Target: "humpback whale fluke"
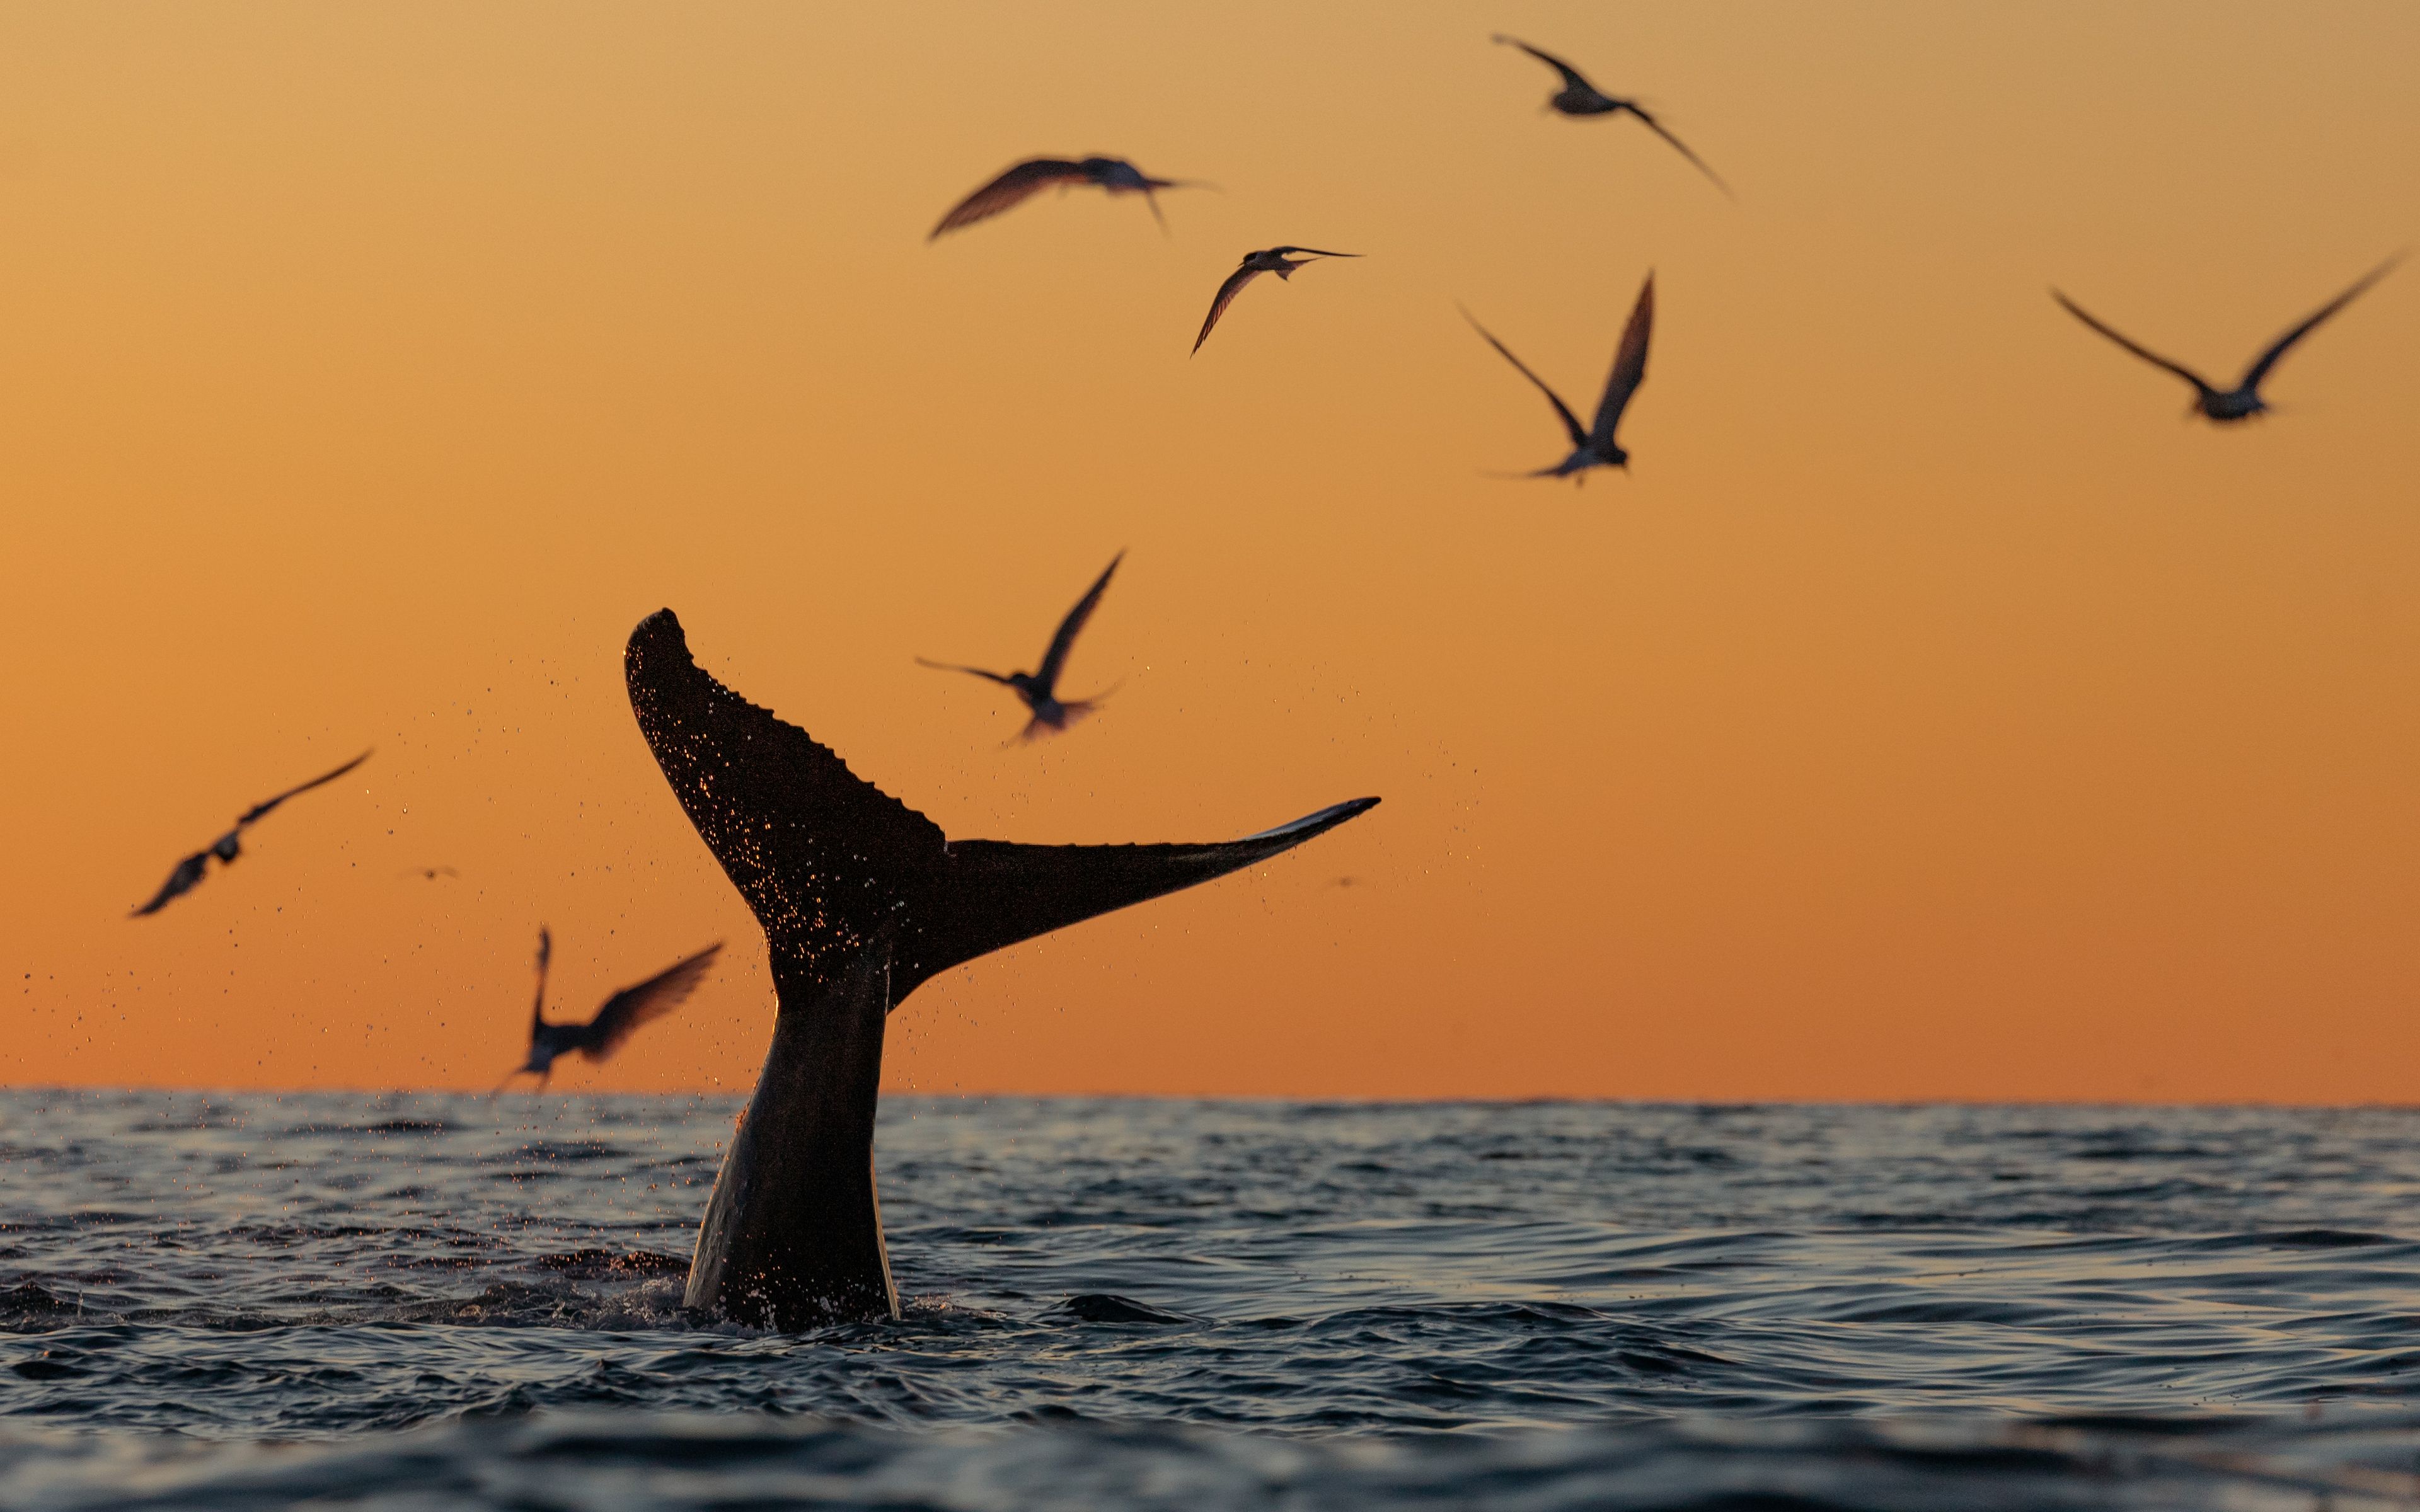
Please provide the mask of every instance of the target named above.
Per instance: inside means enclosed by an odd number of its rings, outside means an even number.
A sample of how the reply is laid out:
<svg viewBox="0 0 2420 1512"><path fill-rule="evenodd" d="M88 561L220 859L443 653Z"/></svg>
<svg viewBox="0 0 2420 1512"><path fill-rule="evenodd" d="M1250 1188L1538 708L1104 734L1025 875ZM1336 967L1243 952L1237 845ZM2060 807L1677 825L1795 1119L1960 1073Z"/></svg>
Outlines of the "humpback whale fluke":
<svg viewBox="0 0 2420 1512"><path fill-rule="evenodd" d="M1352 800L1235 841L1199 844L1041 845L947 838L936 824L852 773L836 752L727 688L693 663L679 621L666 609L640 623L628 644L626 673L636 720L682 807L766 932L778 1005L773 1039L754 1095L735 1134L702 1225L685 1299L688 1306L787 1331L846 1319L897 1316L873 1176L872 1142L885 1016L919 984L942 970L1050 930L1222 875L1281 853L1373 807L1376 797Z"/></svg>

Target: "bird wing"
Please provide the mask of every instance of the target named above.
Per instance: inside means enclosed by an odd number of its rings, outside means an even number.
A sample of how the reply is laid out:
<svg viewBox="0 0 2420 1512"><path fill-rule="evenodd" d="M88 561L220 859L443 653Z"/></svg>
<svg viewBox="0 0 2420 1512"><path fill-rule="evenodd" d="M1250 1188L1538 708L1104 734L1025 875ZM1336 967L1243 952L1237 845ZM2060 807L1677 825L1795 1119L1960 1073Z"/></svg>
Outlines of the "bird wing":
<svg viewBox="0 0 2420 1512"><path fill-rule="evenodd" d="M1231 273L1220 285L1199 333L1193 350L1197 351L1225 310L1243 287L1264 270L1248 264Z"/></svg>
<svg viewBox="0 0 2420 1512"><path fill-rule="evenodd" d="M1362 255L1326 251L1305 247L1288 245L1268 249L1272 253L1282 255L1289 255L1326 257L1358 257Z"/></svg>
<svg viewBox="0 0 2420 1512"><path fill-rule="evenodd" d="M706 974L722 946L719 941L652 978L623 990L610 997L590 1023L579 1047L589 1059L602 1061L614 1053L639 1027L672 1011L692 993Z"/></svg>
<svg viewBox="0 0 2420 1512"><path fill-rule="evenodd" d="M372 752L367 749L359 756L333 770L257 804L240 816L237 822L240 826L251 824L269 813L287 799L338 779L365 762Z"/></svg>
<svg viewBox="0 0 2420 1512"><path fill-rule="evenodd" d="M1560 59L1517 39L1502 34L1496 34L1492 39L1500 44L1512 45L1558 71L1568 86L1601 93L1591 82L1571 66Z"/></svg>
<svg viewBox="0 0 2420 1512"><path fill-rule="evenodd" d="M1729 196L1734 193L1727 182L1653 116L1634 102L1623 102L1622 108L1634 115L1645 125L1677 150Z"/></svg>
<svg viewBox="0 0 2420 1512"><path fill-rule="evenodd" d="M2296 343L2389 272L2402 260L2404 254L2398 254L2384 262L2335 299L2282 335L2260 355L2246 371L2242 385L2244 389L2257 389L2269 371Z"/></svg>
<svg viewBox="0 0 2420 1512"><path fill-rule="evenodd" d="M1035 675L1035 680L1047 693L1055 693L1055 687L1075 639L1091 617L1124 555L1122 549L1061 624Z"/></svg>
<svg viewBox="0 0 2420 1512"><path fill-rule="evenodd" d="M1005 686L1016 686L1011 677L985 670L966 665L941 663L918 656L914 658L918 664L931 669L952 671L969 673Z"/></svg>
<svg viewBox="0 0 2420 1512"><path fill-rule="evenodd" d="M1088 181L1089 176L1079 163L1066 160L1038 158L1016 163L968 195L946 214L928 235L928 239L1005 211L1050 184Z"/></svg>
<svg viewBox="0 0 2420 1512"><path fill-rule="evenodd" d="M147 903L132 911L132 917L142 917L156 914L170 902L194 887L204 876L210 851L207 849L189 856L180 860L156 893Z"/></svg>
<svg viewBox="0 0 2420 1512"><path fill-rule="evenodd" d="M1570 409L1545 382L1530 370L1499 341L1472 316L1466 309L1462 312L1476 331L1525 377L1547 397L1564 424L1575 448L1588 443L1589 436Z"/></svg>
<svg viewBox="0 0 2420 1512"><path fill-rule="evenodd" d="M539 946L535 960L535 988L533 1006L531 1035L534 1045L545 1024L543 1011L551 956L551 932L542 925Z"/></svg>
<svg viewBox="0 0 2420 1512"><path fill-rule="evenodd" d="M1596 414L1590 439L1602 447L1610 444L1621 414L1644 378L1653 316L1653 273L1650 271L1626 325Z"/></svg>
<svg viewBox="0 0 2420 1512"><path fill-rule="evenodd" d="M2053 288L2054 297L2062 307L2097 332L2138 357L2184 379L2204 394L2215 392L2211 385L2192 370L2145 348L2088 314L2057 289Z"/></svg>

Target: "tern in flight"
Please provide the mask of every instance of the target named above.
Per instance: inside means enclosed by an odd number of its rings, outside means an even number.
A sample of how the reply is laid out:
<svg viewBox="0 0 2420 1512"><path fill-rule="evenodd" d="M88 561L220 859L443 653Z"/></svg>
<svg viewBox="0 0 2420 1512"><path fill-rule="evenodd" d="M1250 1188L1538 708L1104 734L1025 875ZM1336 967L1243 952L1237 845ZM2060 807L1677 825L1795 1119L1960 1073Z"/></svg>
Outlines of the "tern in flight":
<svg viewBox="0 0 2420 1512"><path fill-rule="evenodd" d="M2188 417L2196 410L2216 424L2235 423L2266 411L2269 407L2257 391L2272 368L2301 340L2395 268L2404 255L2397 254L2279 337L2255 359L2233 390L2222 391L2187 367L2147 349L2087 313L2056 288L2051 290L2056 301L2089 328L2136 356L2185 380L2195 388L2195 397Z"/></svg>
<svg viewBox="0 0 2420 1512"><path fill-rule="evenodd" d="M918 664L933 669L967 672L1013 688L1029 708L1032 716L1017 738L1025 740L1035 738L1041 729L1063 730L1072 721L1090 712L1106 693L1082 701L1061 701L1056 695L1056 687L1074 640L1092 615L1123 557L1122 550L1061 623L1036 672L1016 671L1004 674L969 666L942 663L917 656Z"/></svg>
<svg viewBox="0 0 2420 1512"><path fill-rule="evenodd" d="M1164 232L1167 228L1156 199L1156 191L1172 187L1203 187L1196 181L1165 179L1149 177L1125 160L1094 155L1078 161L1039 158L1016 164L967 196L942 218L928 236L928 240L1007 210L1047 187L1096 186L1112 194L1141 193Z"/></svg>
<svg viewBox="0 0 2420 1512"><path fill-rule="evenodd" d="M1719 176L1637 100L1606 95L1567 62L1516 39L1497 33L1492 39L1497 43L1514 46L1558 71L1565 87L1548 98L1548 108L1568 116L1581 117L1629 113L1676 149L1729 196L1733 192Z"/></svg>
<svg viewBox="0 0 2420 1512"><path fill-rule="evenodd" d="M1583 482L1586 471L1598 466L1626 467L1629 455L1615 441L1616 429L1627 405L1643 379L1653 315L1653 276L1651 270L1626 325L1591 426L1583 428L1574 412L1547 384L1465 311L1475 330L1548 398L1565 427L1575 450L1561 462L1528 474L1533 477L1571 477Z"/></svg>
<svg viewBox="0 0 2420 1512"><path fill-rule="evenodd" d="M1289 279L1292 272L1313 259L1327 257L1357 257L1362 255L1327 252L1297 246L1281 246L1247 253L1236 270L1220 285L1193 347L1196 353L1231 302L1245 285L1262 272L1274 273L1281 279Z"/></svg>
<svg viewBox="0 0 2420 1512"><path fill-rule="evenodd" d="M560 1056L576 1051L597 1063L608 1059L639 1027L672 1011L690 995L708 971L721 947L721 941L685 959L658 975L611 995L589 1022L548 1024L543 1015L551 935L542 927L536 962L537 979L527 1060L508 1073L496 1089L500 1092L516 1076L528 1072L540 1077L535 1090L543 1092L551 1079L551 1063Z"/></svg>
<svg viewBox="0 0 2420 1512"><path fill-rule="evenodd" d="M365 762L372 752L366 750L358 757L331 771L253 806L237 819L235 825L208 847L180 860L150 902L133 910L131 918L153 915L203 880L209 860L215 856L224 866L232 864L241 854L240 838L243 831L287 800L342 777Z"/></svg>

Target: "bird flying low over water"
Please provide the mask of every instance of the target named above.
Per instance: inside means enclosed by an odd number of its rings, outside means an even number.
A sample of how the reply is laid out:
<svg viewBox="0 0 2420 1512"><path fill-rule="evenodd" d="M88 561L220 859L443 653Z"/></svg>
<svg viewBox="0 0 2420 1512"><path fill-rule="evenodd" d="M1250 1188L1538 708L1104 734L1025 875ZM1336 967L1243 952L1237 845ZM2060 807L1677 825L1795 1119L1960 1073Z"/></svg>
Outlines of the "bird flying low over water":
<svg viewBox="0 0 2420 1512"><path fill-rule="evenodd" d="M365 761L372 752L366 751L331 771L253 806L237 819L235 825L208 847L180 860L155 895L145 904L132 911L132 918L156 914L170 902L195 887L204 877L209 860L215 856L224 866L229 865L241 855L240 838L243 831L287 800L342 777Z"/></svg>
<svg viewBox="0 0 2420 1512"><path fill-rule="evenodd" d="M2055 287L2051 290L2057 302L2089 328L2141 359L2187 381L2196 391L2193 409L2217 424L2238 422L2263 412L2269 408L2257 389L2276 363L2302 339L2394 269L2404 257L2398 252L2342 293L2279 337L2255 359L2233 389L2222 391L2187 367L2147 349L2088 314Z"/></svg>
<svg viewBox="0 0 2420 1512"><path fill-rule="evenodd" d="M1653 274L1650 271L1621 337L1609 377L1591 425L1584 428L1573 411L1549 386L1465 310L1465 316L1482 337L1547 397L1565 427L1575 450L1562 462L1527 474L1533 477L1570 476L1583 482L1586 470L1599 466L1626 467L1629 455L1616 442L1615 434L1625 407L1643 380L1653 316Z"/></svg>
<svg viewBox="0 0 2420 1512"><path fill-rule="evenodd" d="M917 656L918 664L933 669L967 672L1013 688L1032 713L1018 739L1034 739L1042 727L1062 731L1072 721L1092 710L1106 693L1082 701L1061 701L1056 695L1056 687L1076 637L1090 618L1124 555L1122 550L1061 623L1037 671L1003 674L970 666L942 663Z"/></svg>
<svg viewBox="0 0 2420 1512"><path fill-rule="evenodd" d="M1246 254L1235 271L1229 275L1218 291L1192 349L1197 352L1230 303L1246 285L1260 273L1270 272L1288 280L1292 272L1313 259L1330 257L1357 257L1362 255L1327 252L1297 246L1280 246Z"/></svg>
<svg viewBox="0 0 2420 1512"><path fill-rule="evenodd" d="M1547 100L1549 108L1567 116L1578 117L1630 113L1683 156L1727 195L1733 193L1727 182L1637 100L1606 95L1567 62L1516 39L1497 33L1492 40L1515 47L1555 69L1561 77L1565 86Z"/></svg>
<svg viewBox="0 0 2420 1512"><path fill-rule="evenodd" d="M1095 156L1078 160L1038 158L1017 163L970 193L944 216L928 236L929 239L1003 212L1047 187L1097 186L1111 194L1140 193L1164 231L1167 225L1156 203L1156 191L1172 187L1203 187L1196 181L1166 179L1149 177L1123 159Z"/></svg>
<svg viewBox="0 0 2420 1512"><path fill-rule="evenodd" d="M719 941L653 977L611 995L589 1022L549 1024L543 1016L551 947L551 933L542 927L536 963L537 980L527 1059L507 1074L497 1091L524 1072L540 1077L535 1090L543 1091L551 1079L551 1063L560 1056L576 1051L594 1062L604 1062L640 1027L672 1011L690 995L707 972L722 945Z"/></svg>

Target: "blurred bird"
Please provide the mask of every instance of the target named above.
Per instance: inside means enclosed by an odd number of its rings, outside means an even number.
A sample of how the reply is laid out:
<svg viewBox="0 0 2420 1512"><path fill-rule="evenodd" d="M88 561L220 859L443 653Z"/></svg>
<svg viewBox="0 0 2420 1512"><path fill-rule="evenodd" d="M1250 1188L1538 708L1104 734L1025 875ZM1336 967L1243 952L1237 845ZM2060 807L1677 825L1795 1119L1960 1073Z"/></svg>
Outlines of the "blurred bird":
<svg viewBox="0 0 2420 1512"><path fill-rule="evenodd" d="M1048 186L1095 185L1112 195L1128 193L1140 193L1164 231L1167 225L1155 199L1156 190L1173 187L1207 187L1197 182L1149 177L1125 160L1096 156L1078 161L1038 158L1016 164L966 197L942 218L928 236L928 241L949 232L1006 211Z"/></svg>
<svg viewBox="0 0 2420 1512"><path fill-rule="evenodd" d="M1531 472L1527 476L1572 476L1583 482L1586 470L1599 466L1626 467L1629 455L1615 440L1615 431L1626 406L1643 379L1653 315L1653 276L1651 270L1626 325L1592 426L1585 428L1558 394L1465 310L1465 316L1482 337L1547 396L1567 431L1575 450L1561 463Z"/></svg>
<svg viewBox="0 0 2420 1512"><path fill-rule="evenodd" d="M1291 272L1317 257L1357 257L1362 255L1334 253L1295 246L1280 246L1247 254L1218 289L1192 350L1197 351L1224 312L1243 287L1261 272L1274 273L1281 279L1290 279Z"/></svg>
<svg viewBox="0 0 2420 1512"><path fill-rule="evenodd" d="M1041 727L1063 731L1069 723L1092 710L1107 692L1083 701L1062 701L1056 697L1056 687L1074 640L1091 616L1123 557L1122 550L1061 623L1036 672L1018 671L1003 674L973 667L915 658L919 664L933 669L966 672L1012 687L1032 713L1018 738L1024 740L1035 738Z"/></svg>
<svg viewBox="0 0 2420 1512"><path fill-rule="evenodd" d="M442 876L449 878L458 878L459 872L450 866L411 868L397 874L402 878L417 876L432 882Z"/></svg>
<svg viewBox="0 0 2420 1512"><path fill-rule="evenodd" d="M2253 362L2233 390L2221 391L2187 367L2147 349L2088 314L2055 287L2051 291L2058 303L2088 327L2133 354L2189 382L2196 393L2188 416L2196 411L2217 424L2236 423L2265 411L2270 408L2257 391L2271 370L2297 343L2390 271L2404 258L2399 252L2278 338Z"/></svg>
<svg viewBox="0 0 2420 1512"><path fill-rule="evenodd" d="M156 914L170 902L195 887L204 877L209 860L215 856L224 866L232 864L241 854L240 838L244 830L291 797L339 779L365 762L372 752L366 750L358 757L327 773L253 806L237 819L234 827L214 841L211 845L180 860L150 902L132 911L131 918Z"/></svg>
<svg viewBox="0 0 2420 1512"><path fill-rule="evenodd" d="M517 1075L529 1072L540 1077L535 1091L544 1091L550 1081L551 1064L559 1056L575 1051L593 1061L603 1062L618 1050L638 1028L672 1011L690 995L707 972L721 947L721 941L685 959L658 975L611 995L589 1022L548 1024L543 1016L551 934L542 927L536 963L537 981L526 1062L508 1072L496 1089L499 1093Z"/></svg>
<svg viewBox="0 0 2420 1512"><path fill-rule="evenodd" d="M1687 147L1636 100L1606 95L1567 62L1506 34L1496 34L1492 39L1500 44L1512 45L1558 71L1564 83L1564 88L1548 98L1548 108L1569 116L1577 117L1630 113L1679 152L1728 195L1733 193L1729 185Z"/></svg>

